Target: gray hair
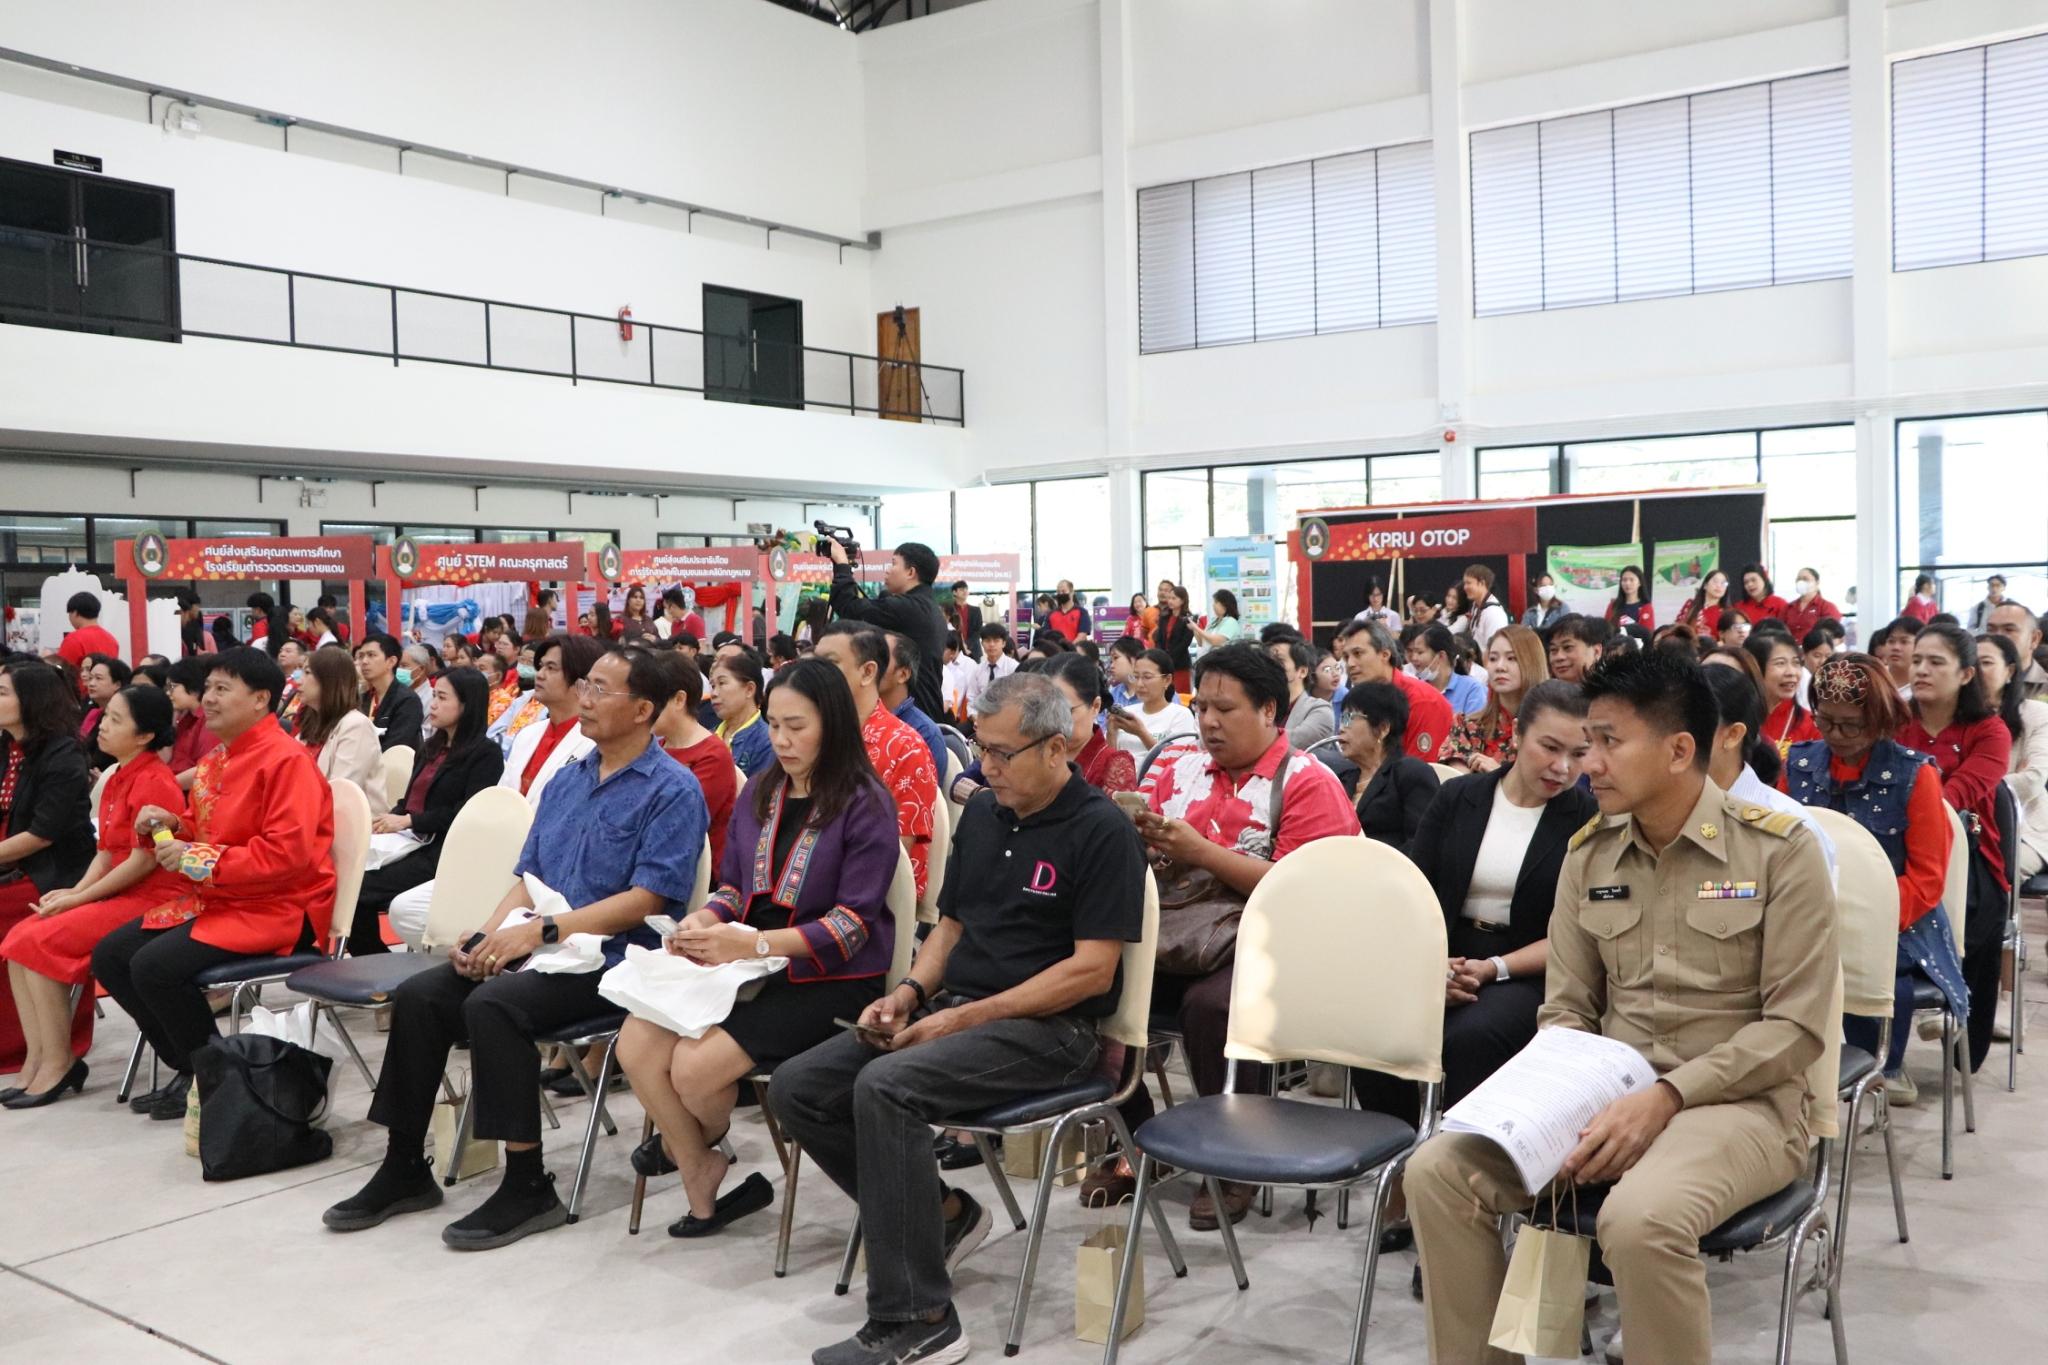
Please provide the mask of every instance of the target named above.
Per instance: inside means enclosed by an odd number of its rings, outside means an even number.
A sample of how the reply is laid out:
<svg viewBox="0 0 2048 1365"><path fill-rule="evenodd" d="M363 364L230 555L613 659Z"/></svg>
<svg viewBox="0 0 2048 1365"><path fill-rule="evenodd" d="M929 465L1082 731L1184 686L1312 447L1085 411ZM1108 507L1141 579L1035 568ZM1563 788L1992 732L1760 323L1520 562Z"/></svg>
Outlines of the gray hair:
<svg viewBox="0 0 2048 1365"><path fill-rule="evenodd" d="M1336 640L1341 641L1360 634L1367 635L1372 649L1376 652L1392 656L1396 648L1395 638L1381 622L1375 619L1364 619L1354 618L1337 631Z"/></svg>
<svg viewBox="0 0 2048 1365"><path fill-rule="evenodd" d="M1018 672L996 679L975 699L972 709L977 718L992 717L1013 705L1019 709L1018 722L1025 738L1034 742L1053 735L1071 735L1073 720L1069 699L1050 679L1040 674Z"/></svg>

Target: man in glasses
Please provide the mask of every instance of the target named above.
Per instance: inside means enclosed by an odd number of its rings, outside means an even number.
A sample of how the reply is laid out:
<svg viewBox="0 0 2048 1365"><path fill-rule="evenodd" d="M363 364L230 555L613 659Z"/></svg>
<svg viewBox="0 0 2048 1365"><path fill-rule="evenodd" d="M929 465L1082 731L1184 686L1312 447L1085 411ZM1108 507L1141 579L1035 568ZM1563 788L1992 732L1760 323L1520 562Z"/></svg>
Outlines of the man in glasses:
<svg viewBox="0 0 2048 1365"><path fill-rule="evenodd" d="M497 1192L442 1232L443 1243L459 1251L497 1248L568 1221L540 1154L539 1057L534 1037L608 1012L597 988L603 969L620 962L629 943L655 949L660 939L645 917L686 912L709 824L705 798L695 777L651 740L654 722L674 693L668 672L649 651L610 648L576 685L581 729L593 748L549 779L515 870L521 877L477 935L452 951L446 963L412 977L393 994L393 1024L370 1117L390 1131L384 1162L361 1192L325 1211L324 1224L341 1233L374 1227L393 1215L435 1208L443 1195L423 1152L450 1047L470 1043L475 1136L505 1142L505 1170ZM522 971L532 956L580 934L598 939L603 961L578 970ZM535 915L534 881L563 897L568 912Z"/></svg>
<svg viewBox="0 0 2048 1365"><path fill-rule="evenodd" d="M961 817L939 900L942 915L903 981L864 1011L857 1031L840 1035L777 1067L767 1100L791 1137L859 1205L868 1261L867 1322L854 1336L813 1353L815 1365L940 1365L965 1358L969 1343L953 1305L952 1268L987 1235L988 1215L970 1195L942 1186L933 1156L930 1125L1076 1084L1094 1074L1098 1055L1097 1023L1119 1005L1121 948L1141 938L1145 867L1142 847L1127 818L1071 766L1073 717L1065 694L1047 677L1022 673L996 680L974 703L990 794L976 795Z"/></svg>

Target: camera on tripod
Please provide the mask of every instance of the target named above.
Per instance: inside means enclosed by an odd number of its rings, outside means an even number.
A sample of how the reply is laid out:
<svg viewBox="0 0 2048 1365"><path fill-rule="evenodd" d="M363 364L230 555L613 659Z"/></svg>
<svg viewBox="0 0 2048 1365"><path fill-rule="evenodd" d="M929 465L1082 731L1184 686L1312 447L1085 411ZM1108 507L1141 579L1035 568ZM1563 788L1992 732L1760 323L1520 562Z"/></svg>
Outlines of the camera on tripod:
<svg viewBox="0 0 2048 1365"><path fill-rule="evenodd" d="M813 524L819 541L817 552L822 553L822 541L829 539L838 542L845 550L850 559L857 562L860 554L860 546L851 528L831 525L821 520L815 520Z"/></svg>

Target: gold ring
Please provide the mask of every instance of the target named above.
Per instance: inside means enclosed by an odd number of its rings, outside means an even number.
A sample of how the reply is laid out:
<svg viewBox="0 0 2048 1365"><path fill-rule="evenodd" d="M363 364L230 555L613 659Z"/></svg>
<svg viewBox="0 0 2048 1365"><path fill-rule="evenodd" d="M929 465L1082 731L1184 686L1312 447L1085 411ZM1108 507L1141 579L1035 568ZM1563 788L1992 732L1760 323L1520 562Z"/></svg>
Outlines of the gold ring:
<svg viewBox="0 0 2048 1365"><path fill-rule="evenodd" d="M496 955L490 955L485 958L486 965L494 965L497 963L498 959Z"/></svg>

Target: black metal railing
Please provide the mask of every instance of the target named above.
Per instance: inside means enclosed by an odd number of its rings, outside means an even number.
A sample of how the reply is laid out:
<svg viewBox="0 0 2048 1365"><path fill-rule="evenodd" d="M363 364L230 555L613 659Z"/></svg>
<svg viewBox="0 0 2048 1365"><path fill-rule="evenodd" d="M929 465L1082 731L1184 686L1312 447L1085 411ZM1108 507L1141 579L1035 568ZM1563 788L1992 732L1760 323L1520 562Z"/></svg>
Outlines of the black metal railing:
<svg viewBox="0 0 2048 1365"><path fill-rule="evenodd" d="M11 227L0 227L0 321L174 341L187 337L227 340L487 369L700 394L708 399L964 426L964 371L956 368L632 320L629 329L619 318L420 289Z"/></svg>

